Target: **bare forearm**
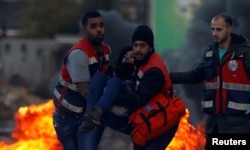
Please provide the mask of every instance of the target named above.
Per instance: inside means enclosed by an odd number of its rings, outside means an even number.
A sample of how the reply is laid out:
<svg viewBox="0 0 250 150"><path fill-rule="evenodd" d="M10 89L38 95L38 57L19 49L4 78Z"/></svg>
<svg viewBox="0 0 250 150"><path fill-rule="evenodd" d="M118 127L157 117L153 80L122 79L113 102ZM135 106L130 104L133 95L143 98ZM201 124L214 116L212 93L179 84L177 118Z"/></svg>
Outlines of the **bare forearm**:
<svg viewBox="0 0 250 150"><path fill-rule="evenodd" d="M82 95L83 96L86 98L87 98L89 83L90 82L79 82L75 83L77 87L78 90Z"/></svg>

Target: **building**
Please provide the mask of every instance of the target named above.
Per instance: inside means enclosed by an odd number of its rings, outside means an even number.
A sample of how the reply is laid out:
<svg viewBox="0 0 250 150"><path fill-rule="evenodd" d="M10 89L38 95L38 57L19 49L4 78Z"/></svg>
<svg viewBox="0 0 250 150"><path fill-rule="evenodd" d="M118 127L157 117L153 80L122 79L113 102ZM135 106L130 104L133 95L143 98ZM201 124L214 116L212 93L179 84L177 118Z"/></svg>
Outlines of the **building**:
<svg viewBox="0 0 250 150"><path fill-rule="evenodd" d="M58 50L61 46L60 43L55 40L47 39L29 39L11 38L8 38L0 40L0 75L2 80L6 81L15 86L24 86L33 91L40 88L45 87L48 83L50 79L58 68L58 64L56 63L58 58Z"/></svg>

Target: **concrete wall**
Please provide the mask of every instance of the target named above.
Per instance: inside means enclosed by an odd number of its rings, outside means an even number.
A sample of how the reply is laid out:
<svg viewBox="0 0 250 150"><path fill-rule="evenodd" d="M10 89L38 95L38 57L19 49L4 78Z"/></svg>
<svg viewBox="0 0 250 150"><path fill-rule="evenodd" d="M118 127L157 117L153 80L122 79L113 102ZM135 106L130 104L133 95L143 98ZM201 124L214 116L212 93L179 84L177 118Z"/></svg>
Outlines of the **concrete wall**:
<svg viewBox="0 0 250 150"><path fill-rule="evenodd" d="M31 89L43 83L48 81L58 68L56 68L55 57L54 57L59 45L55 40L45 39L40 39L36 40L32 39L19 39L8 38L0 40L0 75L2 79L15 84L23 84L27 85ZM22 81L21 83L20 78Z"/></svg>

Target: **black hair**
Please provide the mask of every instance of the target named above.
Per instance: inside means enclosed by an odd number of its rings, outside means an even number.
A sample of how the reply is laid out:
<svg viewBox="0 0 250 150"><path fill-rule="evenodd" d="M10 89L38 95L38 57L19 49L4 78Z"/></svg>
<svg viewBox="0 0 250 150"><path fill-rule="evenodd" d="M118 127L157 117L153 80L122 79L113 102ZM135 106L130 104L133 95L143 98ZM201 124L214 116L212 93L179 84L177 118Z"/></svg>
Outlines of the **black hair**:
<svg viewBox="0 0 250 150"><path fill-rule="evenodd" d="M127 52L130 51L134 50L133 49L133 47L131 46L127 46L123 48L119 53L118 60L117 58L116 65L118 65L122 63L122 60Z"/></svg>
<svg viewBox="0 0 250 150"><path fill-rule="evenodd" d="M224 20L227 24L228 25L232 27L232 20L230 16L224 13L220 13L222 14L219 14L213 17L215 19L220 18L220 17L224 19Z"/></svg>
<svg viewBox="0 0 250 150"><path fill-rule="evenodd" d="M89 18L102 17L100 13L98 11L94 10L92 11L90 11L86 13L85 14L82 18L81 20L82 26L86 26Z"/></svg>

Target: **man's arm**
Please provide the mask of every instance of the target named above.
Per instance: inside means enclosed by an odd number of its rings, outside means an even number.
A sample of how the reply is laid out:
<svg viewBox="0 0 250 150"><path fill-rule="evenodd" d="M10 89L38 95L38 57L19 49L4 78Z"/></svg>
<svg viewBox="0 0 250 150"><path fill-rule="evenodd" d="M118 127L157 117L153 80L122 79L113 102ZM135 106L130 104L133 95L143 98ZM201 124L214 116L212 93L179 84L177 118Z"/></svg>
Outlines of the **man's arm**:
<svg viewBox="0 0 250 150"><path fill-rule="evenodd" d="M171 72L170 74L171 80L173 84L188 84L201 83L205 78L205 71L202 63L200 63L195 69L190 71L184 72Z"/></svg>
<svg viewBox="0 0 250 150"><path fill-rule="evenodd" d="M79 92L80 92L82 96L84 96L85 99L87 99L88 90L89 84L89 82L88 81L86 82L79 82L75 83Z"/></svg>
<svg viewBox="0 0 250 150"><path fill-rule="evenodd" d="M77 88L77 89L85 98L87 97L88 89L90 78L89 68L88 57L85 53L80 50L75 50L71 52L68 57L66 66L68 70L71 77L73 83L76 84Z"/></svg>
<svg viewBox="0 0 250 150"><path fill-rule="evenodd" d="M118 95L115 105L123 106L127 107L126 106L132 111L146 104L155 94L159 92L164 85L165 83L165 79L163 74L161 70L157 68L152 68L145 73L141 81L140 80L140 84L136 90L127 94Z"/></svg>

